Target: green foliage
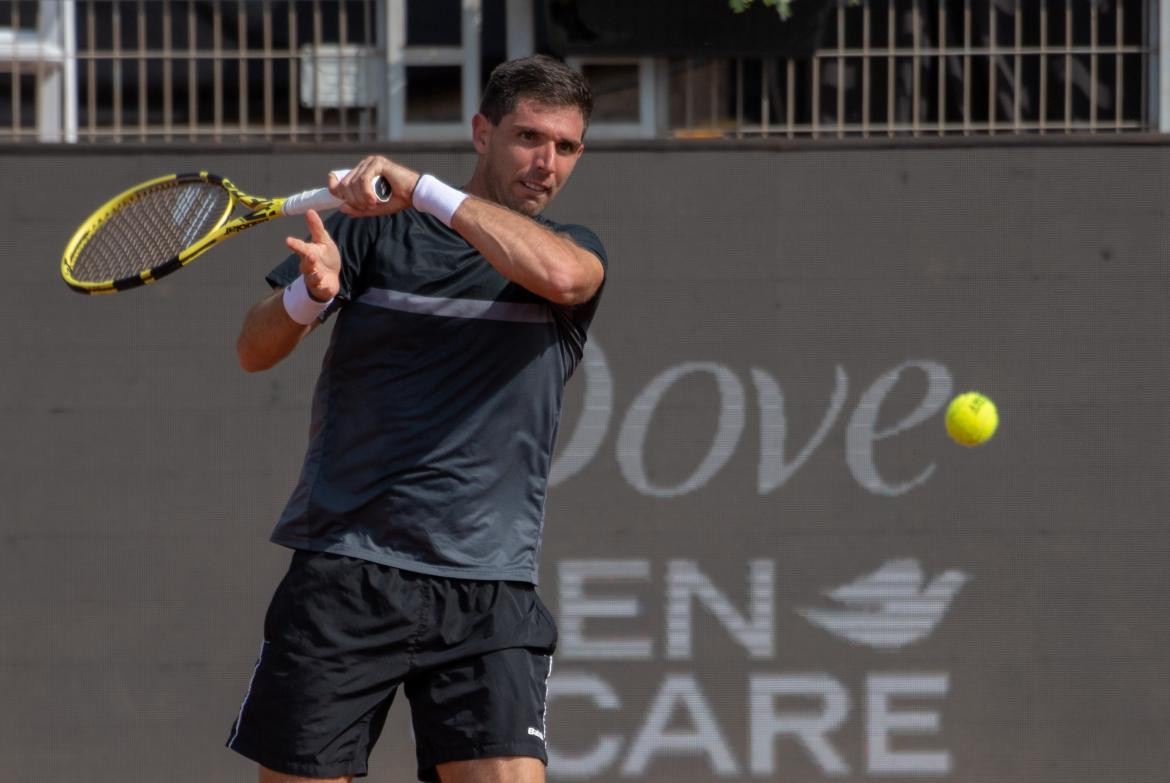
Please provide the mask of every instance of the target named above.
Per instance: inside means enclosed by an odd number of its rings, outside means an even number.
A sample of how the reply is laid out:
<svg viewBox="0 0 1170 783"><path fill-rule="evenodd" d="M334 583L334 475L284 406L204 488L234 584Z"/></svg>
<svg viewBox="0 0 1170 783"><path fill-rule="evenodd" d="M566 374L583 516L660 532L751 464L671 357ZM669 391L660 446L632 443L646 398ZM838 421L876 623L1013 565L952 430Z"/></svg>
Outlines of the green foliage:
<svg viewBox="0 0 1170 783"><path fill-rule="evenodd" d="M791 5L794 0L761 0L765 6L776 7L781 19L788 19L792 13ZM753 4L754 0L728 0L731 8L735 13L742 13Z"/></svg>
<svg viewBox="0 0 1170 783"><path fill-rule="evenodd" d="M781 19L786 20L792 16L792 4L798 0L761 0L764 6L775 7ZM728 0L729 7L736 13L743 13L753 4L754 0ZM859 5L861 0L849 0L848 5Z"/></svg>

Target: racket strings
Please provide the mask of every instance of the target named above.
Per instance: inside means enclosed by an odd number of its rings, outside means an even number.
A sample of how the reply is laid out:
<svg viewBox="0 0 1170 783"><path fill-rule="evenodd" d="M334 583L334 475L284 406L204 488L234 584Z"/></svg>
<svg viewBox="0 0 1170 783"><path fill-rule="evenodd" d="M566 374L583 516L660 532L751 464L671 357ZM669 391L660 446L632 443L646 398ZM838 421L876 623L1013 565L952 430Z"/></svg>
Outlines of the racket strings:
<svg viewBox="0 0 1170 783"><path fill-rule="evenodd" d="M125 279L165 264L216 227L224 217L231 201L231 195L221 186L202 181L162 183L134 194L114 210L98 227L79 253L71 272L78 281L93 282Z"/></svg>

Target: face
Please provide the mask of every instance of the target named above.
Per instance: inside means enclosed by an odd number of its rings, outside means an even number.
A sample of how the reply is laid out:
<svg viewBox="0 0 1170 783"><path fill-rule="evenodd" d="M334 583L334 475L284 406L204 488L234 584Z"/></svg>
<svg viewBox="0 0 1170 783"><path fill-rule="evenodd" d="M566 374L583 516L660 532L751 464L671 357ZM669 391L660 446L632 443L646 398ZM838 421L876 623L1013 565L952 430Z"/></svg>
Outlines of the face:
<svg viewBox="0 0 1170 783"><path fill-rule="evenodd" d="M552 106L532 100L520 100L512 112L504 116L498 125L494 125L484 116L476 115L473 122L473 141L481 159L477 178L485 196L512 209L531 216L540 213L552 200L567 181L583 150L584 120L580 110L572 106Z"/></svg>

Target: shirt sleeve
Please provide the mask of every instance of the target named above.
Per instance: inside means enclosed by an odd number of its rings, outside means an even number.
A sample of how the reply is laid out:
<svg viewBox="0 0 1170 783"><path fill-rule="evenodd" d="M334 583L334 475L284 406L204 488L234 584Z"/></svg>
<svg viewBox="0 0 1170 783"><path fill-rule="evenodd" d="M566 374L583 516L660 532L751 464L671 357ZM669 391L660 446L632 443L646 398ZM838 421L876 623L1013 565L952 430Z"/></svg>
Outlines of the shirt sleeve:
<svg viewBox="0 0 1170 783"><path fill-rule="evenodd" d="M574 242L598 256L604 268L608 271L608 260L606 252L600 240L593 231L583 226L567 224L555 227L557 231L568 235Z"/></svg>
<svg viewBox="0 0 1170 783"><path fill-rule="evenodd" d="M582 359L588 329L593 319L608 277L608 258L603 245L594 232L583 226L568 224L553 226L555 231L568 235L574 242L598 257L606 273L601 285L592 298L585 302L577 305L552 305L553 314L560 328L568 373L566 378L571 374Z"/></svg>
<svg viewBox="0 0 1170 783"><path fill-rule="evenodd" d="M340 290L333 303L320 315L320 320L325 320L335 311L360 294L359 288L363 270L374 251L381 224L380 218L353 218L340 212L336 212L324 219L324 226L338 247L341 259ZM300 257L294 252L268 273L265 279L274 288L285 288L299 277Z"/></svg>

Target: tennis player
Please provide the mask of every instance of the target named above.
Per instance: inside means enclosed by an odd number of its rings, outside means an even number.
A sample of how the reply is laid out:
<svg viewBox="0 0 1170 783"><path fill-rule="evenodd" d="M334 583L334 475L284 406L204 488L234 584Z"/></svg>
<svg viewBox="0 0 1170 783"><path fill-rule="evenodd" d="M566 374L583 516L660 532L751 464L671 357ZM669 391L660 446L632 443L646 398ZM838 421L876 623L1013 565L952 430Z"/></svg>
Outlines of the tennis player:
<svg viewBox="0 0 1170 783"><path fill-rule="evenodd" d="M337 316L314 395L307 453L299 480L271 538L296 551L265 617L262 650L227 745L261 765L260 781L347 780L367 773L367 761L399 685L410 702L421 781L544 781L547 685L556 641L555 623L535 593L548 476L565 383L579 362L605 276L606 254L598 238L585 227L558 224L540 215L568 180L581 154L593 98L581 75L553 59L540 56L504 63L492 72L471 131L478 164L462 189L379 156L367 157L329 188L347 204L326 222L310 211L308 240L287 239L293 254L266 277L275 290L247 313L237 345L241 367L252 372L273 366L334 312ZM375 174L384 177L394 193L389 203L379 204L369 184Z"/></svg>

